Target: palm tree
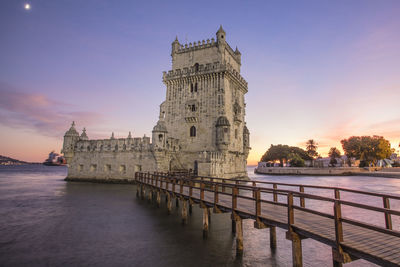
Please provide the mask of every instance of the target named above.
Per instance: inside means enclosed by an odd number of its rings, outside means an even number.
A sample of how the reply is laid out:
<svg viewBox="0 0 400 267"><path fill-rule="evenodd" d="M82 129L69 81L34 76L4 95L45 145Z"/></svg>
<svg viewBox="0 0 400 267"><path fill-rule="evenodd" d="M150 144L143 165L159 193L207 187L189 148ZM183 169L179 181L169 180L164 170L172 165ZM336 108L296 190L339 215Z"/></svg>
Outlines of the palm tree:
<svg viewBox="0 0 400 267"><path fill-rule="evenodd" d="M317 150L318 144L312 139L311 139L306 142L306 148L307 154L312 158L312 166L314 166L314 158L318 156Z"/></svg>

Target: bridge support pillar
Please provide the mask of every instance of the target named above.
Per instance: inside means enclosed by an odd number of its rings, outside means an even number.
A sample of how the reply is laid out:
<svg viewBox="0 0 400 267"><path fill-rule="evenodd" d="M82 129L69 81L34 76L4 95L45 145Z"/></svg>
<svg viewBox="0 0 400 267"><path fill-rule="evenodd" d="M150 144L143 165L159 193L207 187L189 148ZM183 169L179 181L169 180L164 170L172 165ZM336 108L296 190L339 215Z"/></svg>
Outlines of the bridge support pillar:
<svg viewBox="0 0 400 267"><path fill-rule="evenodd" d="M234 219L231 220L232 224L232 233L235 234L236 232L236 223Z"/></svg>
<svg viewBox="0 0 400 267"><path fill-rule="evenodd" d="M167 193L166 197L167 195L167 208L168 214L171 214L172 208L171 194L167 192L166 195Z"/></svg>
<svg viewBox="0 0 400 267"><path fill-rule="evenodd" d="M203 238L207 239L206 238L208 237L209 225L209 218L208 218L209 216L208 209L207 207L203 207Z"/></svg>
<svg viewBox="0 0 400 267"><path fill-rule="evenodd" d="M235 214L234 222L235 220L236 232L236 254L238 255L242 255L243 253L243 228L242 219L240 216L236 215Z"/></svg>
<svg viewBox="0 0 400 267"><path fill-rule="evenodd" d="M270 234L270 248L272 249L276 249L277 244L276 233L276 226L270 226L270 230L269 228Z"/></svg>
<svg viewBox="0 0 400 267"><path fill-rule="evenodd" d="M178 197L174 197L176 198L176 206L178 209L179 205L179 201Z"/></svg>
<svg viewBox="0 0 400 267"><path fill-rule="evenodd" d="M192 204L189 203L189 213L191 216L192 212Z"/></svg>
<svg viewBox="0 0 400 267"><path fill-rule="evenodd" d="M187 222L187 218L188 214L187 209L187 203L188 201L183 198L182 199L182 203L183 201L182 206L181 214L182 216L182 224L186 224Z"/></svg>
<svg viewBox="0 0 400 267"><path fill-rule="evenodd" d="M157 194L156 199L157 207L160 207L161 201L161 194L160 190L157 190Z"/></svg>
<svg viewBox="0 0 400 267"><path fill-rule="evenodd" d="M332 247L332 252L333 266L336 267L342 267L343 265L343 263L348 263L352 261L357 260L358 258L351 255L343 251L343 250L339 244L339 249L333 248Z"/></svg>
<svg viewBox="0 0 400 267"><path fill-rule="evenodd" d="M302 249L301 236L296 233L292 231L288 231L287 233L286 231L286 239L291 240L292 242L292 256L293 266L296 267L302 267Z"/></svg>

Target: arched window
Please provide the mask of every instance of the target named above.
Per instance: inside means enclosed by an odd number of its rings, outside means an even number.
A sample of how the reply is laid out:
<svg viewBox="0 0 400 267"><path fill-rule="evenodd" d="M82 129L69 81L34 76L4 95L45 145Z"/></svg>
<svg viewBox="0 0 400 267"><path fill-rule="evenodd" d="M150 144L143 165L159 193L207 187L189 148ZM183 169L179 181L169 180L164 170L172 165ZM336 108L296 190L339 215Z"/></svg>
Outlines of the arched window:
<svg viewBox="0 0 400 267"><path fill-rule="evenodd" d="M160 133L158 137L160 142L162 141L163 137L162 133L161 135Z"/></svg>
<svg viewBox="0 0 400 267"><path fill-rule="evenodd" d="M199 71L199 65L197 62L194 66L196 72Z"/></svg>
<svg viewBox="0 0 400 267"><path fill-rule="evenodd" d="M198 88L198 83L197 82L195 83L194 92L197 92Z"/></svg>
<svg viewBox="0 0 400 267"><path fill-rule="evenodd" d="M196 127L194 126L193 125L190 129L190 137L195 137L196 135Z"/></svg>
<svg viewBox="0 0 400 267"><path fill-rule="evenodd" d="M193 90L193 83L191 83L190 86L190 92L193 92L194 88Z"/></svg>
<svg viewBox="0 0 400 267"><path fill-rule="evenodd" d="M194 103L192 106L191 104L191 111L194 112L196 111L196 107Z"/></svg>

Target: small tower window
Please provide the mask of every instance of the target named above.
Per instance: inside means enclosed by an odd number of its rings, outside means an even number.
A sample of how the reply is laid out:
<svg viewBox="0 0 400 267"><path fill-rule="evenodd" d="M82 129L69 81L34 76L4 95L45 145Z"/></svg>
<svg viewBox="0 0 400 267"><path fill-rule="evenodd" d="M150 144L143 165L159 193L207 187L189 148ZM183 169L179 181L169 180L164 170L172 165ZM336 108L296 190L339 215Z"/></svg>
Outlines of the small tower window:
<svg viewBox="0 0 400 267"><path fill-rule="evenodd" d="M198 88L198 83L195 83L194 90L194 92L197 92Z"/></svg>
<svg viewBox="0 0 400 267"><path fill-rule="evenodd" d="M195 137L196 135L196 127L194 126L193 125L190 129L190 137Z"/></svg>
<svg viewBox="0 0 400 267"><path fill-rule="evenodd" d="M196 72L199 71L199 65L197 62L194 66Z"/></svg>
<svg viewBox="0 0 400 267"><path fill-rule="evenodd" d="M158 138L159 136L159 138L160 143L163 139L163 136L164 135L160 134L159 134Z"/></svg>
<svg viewBox="0 0 400 267"><path fill-rule="evenodd" d="M191 104L191 111L194 112L196 111L196 107L194 103L192 106Z"/></svg>
<svg viewBox="0 0 400 267"><path fill-rule="evenodd" d="M191 83L190 86L190 92L193 92L194 88L193 87L193 83Z"/></svg>

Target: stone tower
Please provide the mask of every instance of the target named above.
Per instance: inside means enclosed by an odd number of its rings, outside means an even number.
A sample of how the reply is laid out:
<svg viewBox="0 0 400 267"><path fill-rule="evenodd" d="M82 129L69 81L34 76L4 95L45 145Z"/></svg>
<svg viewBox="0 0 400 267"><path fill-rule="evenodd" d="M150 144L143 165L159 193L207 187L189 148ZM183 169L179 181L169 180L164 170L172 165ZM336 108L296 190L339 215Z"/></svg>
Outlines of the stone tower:
<svg viewBox="0 0 400 267"><path fill-rule="evenodd" d="M172 70L163 73L163 81L166 86L166 99L160 106L160 114L158 123L153 132L153 139L160 147L169 145L168 138L179 141L179 150L173 155L174 164L170 164L170 170L179 169L192 169L200 175L231 178L247 176L246 166L249 149L249 133L245 121L245 101L244 96L247 92L247 82L240 76L241 54L236 47L234 51L226 41L226 34L221 25L216 34L216 40L213 38L183 45L179 43L178 38L172 43Z"/></svg>

